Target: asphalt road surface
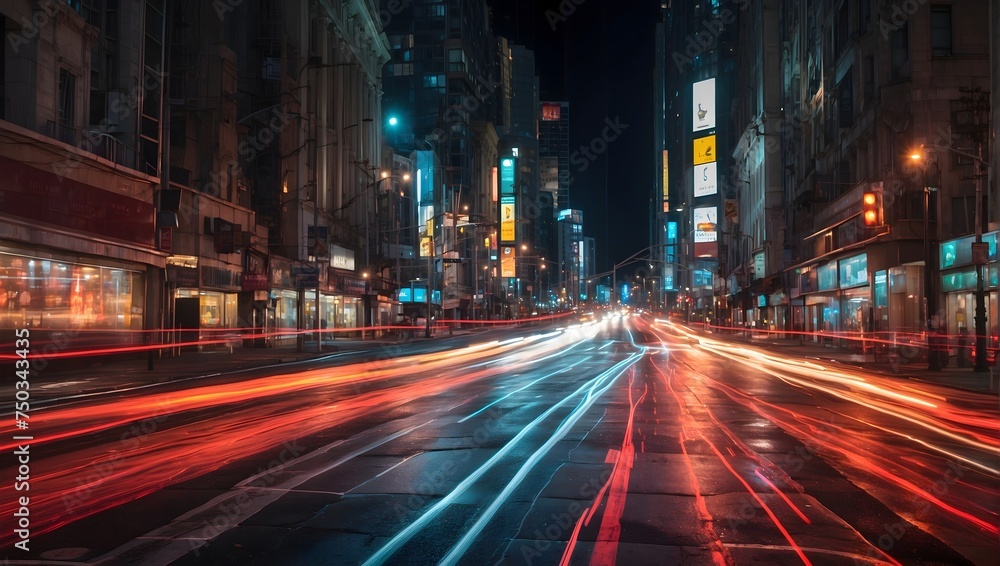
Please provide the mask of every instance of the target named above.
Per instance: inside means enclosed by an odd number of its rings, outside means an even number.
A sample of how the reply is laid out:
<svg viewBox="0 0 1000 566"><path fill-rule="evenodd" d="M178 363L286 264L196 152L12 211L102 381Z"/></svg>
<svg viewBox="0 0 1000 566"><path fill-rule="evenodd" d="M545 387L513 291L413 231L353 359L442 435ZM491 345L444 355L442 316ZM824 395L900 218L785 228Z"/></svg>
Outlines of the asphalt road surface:
<svg viewBox="0 0 1000 566"><path fill-rule="evenodd" d="M4 459L0 511L9 526L0 532L3 555L10 563L179 565L510 564L998 564L1000 412L995 397L866 373L856 368L832 367L730 343L649 318L611 316L563 328L524 329L518 337L493 340L487 333L420 345L389 346L365 359L343 358L54 403L35 412L30 450L30 537L17 533L22 492L15 489L18 465L13 456ZM11 418L4 418L2 452L14 455L20 445Z"/></svg>

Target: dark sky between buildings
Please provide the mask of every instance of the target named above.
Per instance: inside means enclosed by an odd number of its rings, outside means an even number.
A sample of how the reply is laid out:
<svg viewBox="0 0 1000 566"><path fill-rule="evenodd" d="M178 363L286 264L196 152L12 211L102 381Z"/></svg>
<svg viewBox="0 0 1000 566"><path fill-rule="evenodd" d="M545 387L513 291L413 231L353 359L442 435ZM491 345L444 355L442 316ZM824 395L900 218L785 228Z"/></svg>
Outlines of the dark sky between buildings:
<svg viewBox="0 0 1000 566"><path fill-rule="evenodd" d="M584 210L584 233L597 239L597 271L609 270L611 265L649 245L649 193L653 183L652 148L652 108L654 31L659 12L659 2L645 0L550 0L488 0L494 14L493 31L534 50L541 88L541 99L568 100L570 104L571 177L570 194L571 207ZM580 151L581 146L606 149L599 154Z"/></svg>

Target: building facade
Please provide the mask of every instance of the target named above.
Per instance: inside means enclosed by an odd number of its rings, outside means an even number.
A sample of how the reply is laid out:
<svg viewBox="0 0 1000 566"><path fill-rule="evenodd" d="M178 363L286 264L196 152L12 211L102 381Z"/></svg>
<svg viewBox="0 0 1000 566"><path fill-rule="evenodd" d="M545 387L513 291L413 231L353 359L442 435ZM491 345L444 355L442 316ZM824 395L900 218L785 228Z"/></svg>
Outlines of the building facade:
<svg viewBox="0 0 1000 566"><path fill-rule="evenodd" d="M583 231L583 211L568 209L560 211L557 218L559 254L558 261L561 271L560 286L556 298L559 308L573 308L579 305L584 288L581 283L584 276L585 249Z"/></svg>
<svg viewBox="0 0 1000 566"><path fill-rule="evenodd" d="M661 3L662 21L657 23L654 81L654 145L652 156L656 182L650 194L651 256L663 287L664 308L684 311L693 320L731 320L725 282L738 275L743 259L739 254L736 218L724 205L738 201L747 184L734 167L734 155L743 128L737 129L731 115L741 91L751 87L738 82L735 59L740 50L739 24L745 17L742 3Z"/></svg>
<svg viewBox="0 0 1000 566"><path fill-rule="evenodd" d="M976 208L982 212L980 230L988 230L989 190L977 207L977 161L962 155L985 152L989 120L985 102L990 85L988 7L981 2L925 3L909 15L890 2L783 4L782 9L782 133L786 171L787 224L792 235L794 262L785 272L792 307L786 328L809 331L866 331L921 334L929 330L954 336L970 330L974 301L960 272L968 270L971 250L959 244L962 237L975 233ZM862 198L865 193L878 194L880 219L872 225L864 223ZM996 287L988 273L986 279L989 320L996 321ZM995 246L988 255L995 262ZM952 245L955 253L943 253Z"/></svg>
<svg viewBox="0 0 1000 566"><path fill-rule="evenodd" d="M378 241L377 200L382 129L379 99L381 66L388 58L388 48L373 2L284 2L251 0L220 15L212 5L182 0L173 3L171 26L170 186L181 194L182 214L169 263L178 265L167 272L174 300L172 326L191 327L196 303L200 327L220 318L219 328L251 327L280 340L282 331L350 328L387 320L393 299Z"/></svg>
<svg viewBox="0 0 1000 566"><path fill-rule="evenodd" d="M77 3L24 1L5 2L0 9L0 18L5 34L0 72L2 106L0 133L8 143L0 145L0 164L6 181L0 191L0 327L29 327L40 352L47 339L58 338L59 349L160 340L164 299L163 281L167 255L157 230L175 220L158 216L157 205L162 171L160 125L162 114L164 19L162 2L121 1L113 12L96 11Z"/></svg>
<svg viewBox="0 0 1000 566"><path fill-rule="evenodd" d="M441 305L445 318L466 318L472 310L475 281L478 275L472 272L471 262L461 262L462 258L471 257L476 242L464 237L470 203L481 198L477 193L490 189L481 185L482 172L475 169L480 161L474 150L477 146L473 122L494 121L499 109L499 66L496 41L491 32L489 11L485 0L448 4L426 0L418 0L392 14L385 27L390 43L390 58L383 70L385 90L383 104L386 114L397 118L397 124L387 132L387 142L398 151L434 151L439 157L440 166L433 185L424 187L427 205L421 204L422 214L435 223L429 234L425 228L423 237L434 244L432 265L435 283L442 293Z"/></svg>

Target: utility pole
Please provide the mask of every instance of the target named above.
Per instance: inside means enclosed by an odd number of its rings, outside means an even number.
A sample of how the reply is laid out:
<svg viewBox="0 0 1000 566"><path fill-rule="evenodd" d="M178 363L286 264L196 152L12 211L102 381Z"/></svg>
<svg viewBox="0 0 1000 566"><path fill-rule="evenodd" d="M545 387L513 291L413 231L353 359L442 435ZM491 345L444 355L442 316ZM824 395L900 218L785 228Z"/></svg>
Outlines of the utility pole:
<svg viewBox="0 0 1000 566"><path fill-rule="evenodd" d="M975 202L975 247L982 249L983 243L983 183L989 181L991 166L984 158L984 146L988 138L989 126L989 110L988 95L978 87L971 89L963 89L963 101L970 105L974 118L975 129L972 136L977 148L977 164ZM974 362L974 372L988 372L987 355L987 317L985 299L985 272L988 262L988 252L986 257L979 257L973 253L977 279L974 318L976 337L976 356Z"/></svg>

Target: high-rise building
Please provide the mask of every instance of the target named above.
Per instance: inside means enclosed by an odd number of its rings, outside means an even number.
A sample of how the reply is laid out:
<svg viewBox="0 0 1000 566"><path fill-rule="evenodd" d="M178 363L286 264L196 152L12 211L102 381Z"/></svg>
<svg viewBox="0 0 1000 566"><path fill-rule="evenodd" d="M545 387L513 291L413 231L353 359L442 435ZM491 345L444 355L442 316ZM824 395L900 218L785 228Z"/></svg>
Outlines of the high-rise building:
<svg viewBox="0 0 1000 566"><path fill-rule="evenodd" d="M384 92L382 105L386 116L396 120L387 127L387 143L399 152L416 151L435 151L439 156L440 170L433 175L433 185L423 187L423 198L430 200L429 208L421 207L435 223L433 257L443 258L445 253L468 257L472 239L462 239L460 225L467 221L470 202L481 200L480 192L491 190L480 183L484 177L475 169L480 161L473 152L477 145L473 122L494 120L500 108L497 43L491 32L488 7L484 0L447 4L429 0L415 0L388 18L385 27L391 50L391 59L383 68ZM442 293L442 307L449 316L459 317L471 310L475 278L469 265L436 261L434 276Z"/></svg>
<svg viewBox="0 0 1000 566"><path fill-rule="evenodd" d="M721 317L726 312L725 297L721 294L722 278L735 271L729 258L733 227L726 223L723 207L725 201L736 199L744 184L733 171L733 152L739 139L731 120L729 102L744 85L738 85L735 71L739 21L743 16L738 4L714 3L664 2L661 6L662 21L657 24L654 81L654 145L652 155L656 182L650 197L655 206L650 218L652 231L651 256L660 271L660 281L664 288L665 307L691 309L693 320ZM673 242L668 243L668 232L677 235Z"/></svg>
<svg viewBox="0 0 1000 566"><path fill-rule="evenodd" d="M581 283L584 273L585 252L583 230L583 212L579 210L566 209L559 212L557 219L559 252L558 259L561 272L560 286L557 299L562 307L573 307L579 304L583 290Z"/></svg>
<svg viewBox="0 0 1000 566"><path fill-rule="evenodd" d="M541 101L538 128L539 152L539 166L541 178L540 189L552 193L556 204L556 210L564 210L570 207L570 186L572 182L569 158L570 154L569 133L570 110L568 101Z"/></svg>
<svg viewBox="0 0 1000 566"><path fill-rule="evenodd" d="M518 262L517 277L530 282L538 280L540 266L536 258L543 257L548 251L539 245L538 235L539 213L538 190L539 182L538 137L539 79L536 72L534 52L520 45L508 44L510 72L510 123L501 125L501 142L503 154L515 158L518 169L515 195L517 207L517 220L516 229L517 247L526 252ZM527 286L523 285L518 288L526 295Z"/></svg>
<svg viewBox="0 0 1000 566"><path fill-rule="evenodd" d="M727 252L719 261L728 268L724 274L727 278L723 294L732 298L722 318L731 319L733 324L759 326L766 324L784 329L787 318L787 295L783 292L782 275L788 264L786 256L786 208L784 204L784 181L787 171L784 167L780 128L782 113L779 7L774 3L753 3L740 13L740 24L746 31L739 36L739 62L736 75L737 84L754 86L735 92L731 122L736 129L738 137L733 153L732 179L738 185L731 195L727 226L723 241ZM761 308L763 300L770 308Z"/></svg>

